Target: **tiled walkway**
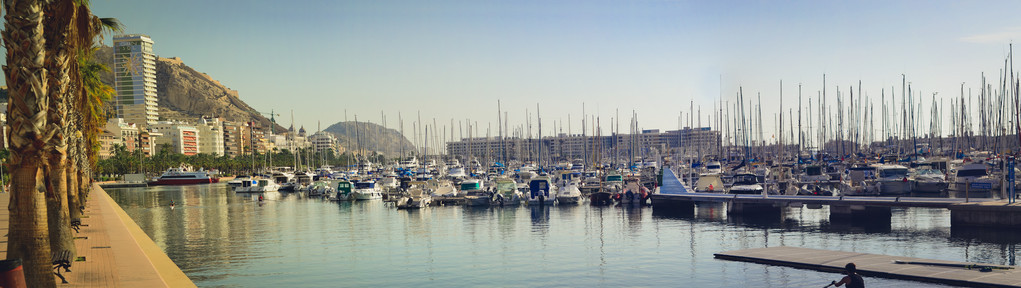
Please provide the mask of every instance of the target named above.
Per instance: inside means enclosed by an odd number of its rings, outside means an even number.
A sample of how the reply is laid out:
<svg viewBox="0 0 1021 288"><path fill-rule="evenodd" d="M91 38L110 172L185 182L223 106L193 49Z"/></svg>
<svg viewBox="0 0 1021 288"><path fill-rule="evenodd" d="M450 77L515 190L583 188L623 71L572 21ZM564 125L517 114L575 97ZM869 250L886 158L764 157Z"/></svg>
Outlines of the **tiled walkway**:
<svg viewBox="0 0 1021 288"><path fill-rule="evenodd" d="M75 241L78 257L84 257L84 261L73 262L70 273L63 273L70 284L57 284L63 287L192 287L196 286L183 273L98 185L94 185L82 219L82 226ZM0 259L6 258L9 211L9 193L0 193L0 251Z"/></svg>

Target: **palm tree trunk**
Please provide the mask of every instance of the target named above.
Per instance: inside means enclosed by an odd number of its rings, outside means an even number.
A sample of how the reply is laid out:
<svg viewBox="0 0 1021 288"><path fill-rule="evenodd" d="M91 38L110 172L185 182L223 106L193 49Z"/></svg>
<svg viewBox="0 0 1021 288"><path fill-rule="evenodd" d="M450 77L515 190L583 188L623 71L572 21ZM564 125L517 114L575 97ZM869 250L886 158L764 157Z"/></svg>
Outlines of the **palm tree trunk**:
<svg viewBox="0 0 1021 288"><path fill-rule="evenodd" d="M47 201L51 251L70 251L72 255L76 255L70 221L67 197L67 178L65 166L67 165L67 130L69 126L67 122L68 102L73 98L68 93L71 79L69 74L73 57L72 50L76 48L73 39L69 39L73 32L71 20L75 18L75 4L70 0L52 1L44 7L44 23L46 46L46 56L45 65L48 75L48 102L47 125L44 133L51 136L47 139L45 147L47 187Z"/></svg>
<svg viewBox="0 0 1021 288"><path fill-rule="evenodd" d="M81 152L81 137L79 136L74 140L71 151L73 151L70 163L65 166L66 170L67 188L67 197L69 213L71 219L79 219L82 215L81 204L78 197L79 192L78 177L78 173L77 168L79 164ZM81 135L78 132L76 136Z"/></svg>
<svg viewBox="0 0 1021 288"><path fill-rule="evenodd" d="M43 132L46 124L47 102L47 91L43 26L43 0L4 0L5 24L2 35L7 54L4 70L9 91L9 135L11 153L12 183L7 254L8 259L22 258L26 283L31 287L56 287L52 273L45 201L45 187L43 171L40 166L43 162L42 149L47 137Z"/></svg>

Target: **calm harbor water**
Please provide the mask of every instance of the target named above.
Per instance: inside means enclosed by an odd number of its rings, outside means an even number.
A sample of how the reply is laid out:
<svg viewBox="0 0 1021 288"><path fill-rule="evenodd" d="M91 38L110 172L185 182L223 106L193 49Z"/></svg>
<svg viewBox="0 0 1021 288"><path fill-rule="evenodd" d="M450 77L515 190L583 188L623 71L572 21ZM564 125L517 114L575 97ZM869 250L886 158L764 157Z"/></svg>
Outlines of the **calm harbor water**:
<svg viewBox="0 0 1021 288"><path fill-rule="evenodd" d="M713 259L713 253L739 249L781 246L793 246L951 260L1015 265L1015 245L1021 241L1020 234L1000 231L950 229L948 210L914 208L894 209L890 225L830 224L827 209L790 209L781 217L727 217L724 206L699 206L694 217L673 216L651 207L640 208L575 206L480 208L454 206L405 211L386 206L383 202L331 202L286 192L261 204L252 195L234 194L225 184L108 189L108 193L199 287L381 287L549 286L568 287L589 286L782 287L821 287L841 276L837 274ZM932 287L929 283L867 278L868 287Z"/></svg>

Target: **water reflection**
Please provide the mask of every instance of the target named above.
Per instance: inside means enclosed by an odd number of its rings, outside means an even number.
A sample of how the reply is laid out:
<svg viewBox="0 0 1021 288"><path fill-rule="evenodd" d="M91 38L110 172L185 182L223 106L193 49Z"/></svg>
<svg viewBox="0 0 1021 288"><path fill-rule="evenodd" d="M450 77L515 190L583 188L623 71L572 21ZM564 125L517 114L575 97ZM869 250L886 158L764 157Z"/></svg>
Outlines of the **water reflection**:
<svg viewBox="0 0 1021 288"><path fill-rule="evenodd" d="M396 210L379 201L331 202L292 193L281 193L279 199L260 202L253 195L235 194L223 185L108 189L111 196L199 286L359 286L531 286L538 282L554 286L678 286L725 287L761 282L762 286L824 286L830 274L764 265L713 260L711 254L723 251L760 247L791 246L999 264L1014 264L1016 242L1021 244L1021 232L949 229L949 213L942 209L893 209L892 220L878 225L867 222L831 223L827 209L788 208L769 217L728 215L724 204L700 204L690 210L602 206L430 207L418 210ZM870 286L904 286L901 282L870 278Z"/></svg>

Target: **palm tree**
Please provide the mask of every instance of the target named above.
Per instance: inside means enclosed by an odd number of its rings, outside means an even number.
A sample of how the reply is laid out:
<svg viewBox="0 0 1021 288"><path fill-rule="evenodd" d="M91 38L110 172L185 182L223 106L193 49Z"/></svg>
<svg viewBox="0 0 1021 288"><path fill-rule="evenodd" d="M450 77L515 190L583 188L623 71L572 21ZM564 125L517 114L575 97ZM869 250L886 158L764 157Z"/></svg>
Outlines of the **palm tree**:
<svg viewBox="0 0 1021 288"><path fill-rule="evenodd" d="M7 62L4 71L9 90L8 122L12 175L8 244L8 259L22 259L27 285L34 287L56 287L50 264L50 251L45 196L46 192L42 169L44 146L48 139L45 133L48 107L47 86L47 74L44 64L45 54L45 39L43 33L43 0L4 0L5 26L1 33L7 53Z"/></svg>
<svg viewBox="0 0 1021 288"><path fill-rule="evenodd" d="M77 3L71 0L57 0L44 4L46 53L45 67L48 73L48 107L46 132L48 136L44 149L47 194L46 195L50 244L52 251L69 251L72 255L76 255L70 223L70 211L68 203L67 173L66 169L68 144L67 137L71 132L68 123L69 89L72 61L76 62L75 55L79 42L77 37L79 32L76 25L76 18L89 15L78 15Z"/></svg>

